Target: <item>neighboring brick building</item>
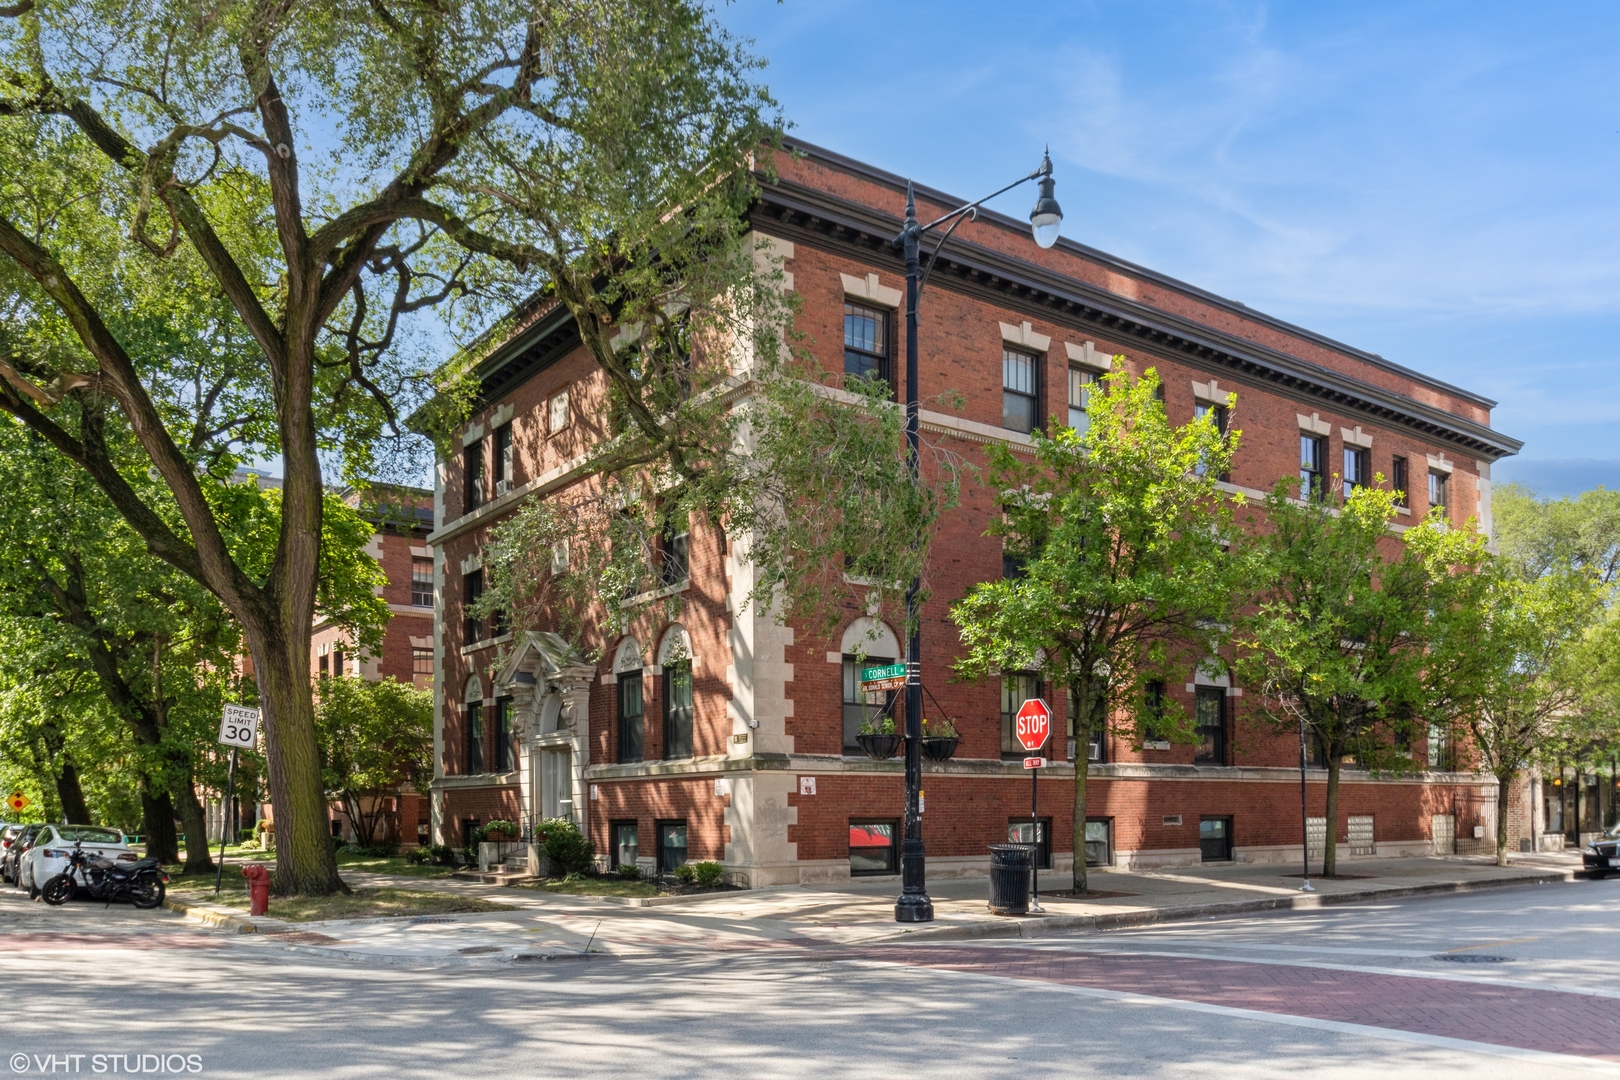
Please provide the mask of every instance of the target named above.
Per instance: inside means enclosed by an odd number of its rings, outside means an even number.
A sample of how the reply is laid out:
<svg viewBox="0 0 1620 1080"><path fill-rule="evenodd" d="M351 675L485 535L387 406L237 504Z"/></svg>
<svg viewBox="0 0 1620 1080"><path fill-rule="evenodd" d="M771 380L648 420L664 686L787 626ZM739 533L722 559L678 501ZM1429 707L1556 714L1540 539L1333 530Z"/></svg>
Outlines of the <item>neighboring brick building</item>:
<svg viewBox="0 0 1620 1080"><path fill-rule="evenodd" d="M437 680L435 831L443 842L460 842L468 823L569 814L584 825L607 860L716 858L757 886L895 871L903 799L900 761L872 762L849 746L863 710L849 692L850 653L868 627L858 618L830 640L773 622L740 602L752 589L751 569L714 529L693 529L681 622L640 639L599 640L601 663L583 663L541 626L499 634L462 616L464 594L481 588L480 544L519 501L562 489L601 421L604 382L562 311L540 308L479 368L484 396L454 458L441 462L436 480ZM1491 401L1070 241L1038 250L1023 222L987 213L947 242L923 304L920 399L960 392L962 412L923 409L922 428L972 458L989 441L1028 447L1027 416L1080 420L1086 383L1120 353L1131 372L1157 367L1173 423L1237 393L1233 424L1244 432L1228 486L1254 497L1307 465L1331 476L1348 468L1402 479L1411 494L1401 520L1417 521L1440 500L1453 520L1490 522L1490 464L1520 446L1489 428ZM1299 844L1297 745L1247 721L1241 689L1193 672L1169 691L1206 722L1202 746L1132 746L1110 736L1094 750L1087 809L1093 862L1163 867L1206 859L1294 860ZM899 228L905 185L902 179L802 143L751 215L756 235L770 240L803 304L799 322L826 368L900 369L903 269L889 242ZM1001 543L984 535L993 496L972 485L942 523L923 623L923 681L958 723L963 739L954 761L926 765L924 830L931 876L983 872L987 847L1028 816L1029 779L1009 747L1003 699L1018 703L1026 687L947 682L959 644L946 607L974 583L1002 573ZM1473 775L1443 771L1447 752L1437 745L1429 773L1384 781L1346 768L1336 832L1349 856L1447 851L1481 823L1490 836L1493 790ZM1072 765L1049 768L1040 787L1056 869L1070 866ZM957 201L922 188L918 216L927 220ZM901 656L893 630L880 627L868 654ZM622 737L621 728L642 730L640 760ZM1313 772L1311 800L1321 808L1325 772ZM1073 757L1060 738L1054 756Z"/></svg>
<svg viewBox="0 0 1620 1080"><path fill-rule="evenodd" d="M366 552L377 560L388 580L379 593L387 602L390 615L379 653L357 651L344 631L322 620L315 623L311 641L311 671L313 678L346 675L375 679L392 678L425 690L432 689L434 631L432 553L426 542L433 524L433 492L417 487L377 484L363 491L349 490L341 497L377 527ZM395 805L387 821L388 840L409 847L428 840L430 817L427 795L407 789L395 796ZM333 833L351 840L355 832L345 813L333 804Z"/></svg>

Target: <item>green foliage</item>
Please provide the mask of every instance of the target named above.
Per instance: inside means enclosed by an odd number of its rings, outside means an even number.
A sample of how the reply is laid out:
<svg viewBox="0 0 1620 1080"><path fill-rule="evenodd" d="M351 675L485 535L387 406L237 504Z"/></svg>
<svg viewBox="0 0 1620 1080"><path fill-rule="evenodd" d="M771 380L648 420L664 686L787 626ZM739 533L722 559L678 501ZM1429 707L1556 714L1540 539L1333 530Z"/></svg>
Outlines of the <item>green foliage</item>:
<svg viewBox="0 0 1620 1080"><path fill-rule="evenodd" d="M962 678L979 679L1004 671L1035 671L1055 686L1075 688L1080 700L1092 703L1090 713L1076 718L1076 737L1082 742L1117 714L1129 717L1131 734L1140 742L1146 721L1140 706L1144 685L1217 655L1221 632L1244 580L1245 560L1226 551L1235 534L1231 513L1242 498L1223 495L1215 478L1227 470L1241 432L1220 433L1208 416L1173 428L1156 396L1158 376L1151 368L1134 382L1121 371L1104 378L1105 391L1093 397L1090 426L1084 435L1064 426L1035 436L1033 462L1000 445L991 447L989 478L1004 511L990 529L1021 568L1017 576L977 584L950 611L968 651L955 667ZM1161 714L1151 719L1168 725L1175 717Z"/></svg>
<svg viewBox="0 0 1620 1080"><path fill-rule="evenodd" d="M696 865L692 863L684 863L673 870L673 875L676 881L682 884L689 885L694 883L696 879Z"/></svg>
<svg viewBox="0 0 1620 1080"><path fill-rule="evenodd" d="M716 861L699 861L685 865L691 869L691 880L698 886L704 888L713 888L718 886L723 882L724 870L723 865Z"/></svg>
<svg viewBox="0 0 1620 1080"><path fill-rule="evenodd" d="M386 798L405 783L425 789L432 775L433 695L390 678L374 681L356 677L338 677L318 680L317 719L325 787L345 808L364 847L376 843L386 810Z"/></svg>
<svg viewBox="0 0 1620 1080"><path fill-rule="evenodd" d="M896 733L896 724L892 715L885 715L875 723L870 719L863 721L858 734L867 735L891 735Z"/></svg>
<svg viewBox="0 0 1620 1080"><path fill-rule="evenodd" d="M431 862L434 854L432 849L427 846L418 846L407 852L406 859L409 864L415 866L425 866Z"/></svg>
<svg viewBox="0 0 1620 1080"><path fill-rule="evenodd" d="M616 869L620 877L626 880L633 881L641 879L641 870L638 864L634 862L621 862Z"/></svg>
<svg viewBox="0 0 1620 1080"><path fill-rule="evenodd" d="M576 824L570 819L553 818L542 821L536 828L536 838L555 871L559 871L565 876L585 872L591 865L595 854L594 844L583 835Z"/></svg>
<svg viewBox="0 0 1620 1080"><path fill-rule="evenodd" d="M959 738L959 733L953 722L948 719L935 721L924 717L922 721L922 730L924 738Z"/></svg>
<svg viewBox="0 0 1620 1080"><path fill-rule="evenodd" d="M486 824L483 828L485 839L491 841L510 839L514 840L519 836L520 830L516 823L503 819L495 819Z"/></svg>
<svg viewBox="0 0 1620 1080"><path fill-rule="evenodd" d="M1604 586L1620 583L1620 492L1600 487L1569 498L1541 499L1519 484L1507 484L1493 491L1494 531L1502 556L1517 565L1521 576L1533 579L1547 573L1577 569L1591 571Z"/></svg>

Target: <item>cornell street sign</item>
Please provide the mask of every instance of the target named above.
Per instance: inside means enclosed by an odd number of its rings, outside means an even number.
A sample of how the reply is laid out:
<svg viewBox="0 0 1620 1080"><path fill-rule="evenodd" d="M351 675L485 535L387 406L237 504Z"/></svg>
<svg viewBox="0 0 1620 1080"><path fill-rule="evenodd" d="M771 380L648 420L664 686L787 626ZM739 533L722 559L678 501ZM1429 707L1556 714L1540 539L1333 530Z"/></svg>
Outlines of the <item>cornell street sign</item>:
<svg viewBox="0 0 1620 1080"><path fill-rule="evenodd" d="M901 663L879 666L861 668L861 689L868 692L903 689L906 684L906 665Z"/></svg>

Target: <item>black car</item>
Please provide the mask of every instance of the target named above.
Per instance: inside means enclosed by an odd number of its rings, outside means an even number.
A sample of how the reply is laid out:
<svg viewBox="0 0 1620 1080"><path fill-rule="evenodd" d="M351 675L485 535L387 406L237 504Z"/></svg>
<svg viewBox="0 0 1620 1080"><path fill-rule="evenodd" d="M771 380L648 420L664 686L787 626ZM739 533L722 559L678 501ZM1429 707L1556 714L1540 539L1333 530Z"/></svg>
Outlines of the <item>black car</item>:
<svg viewBox="0 0 1620 1080"><path fill-rule="evenodd" d="M44 826L40 824L31 824L25 826L19 834L12 838L10 843L0 854L0 880L16 883L18 879L20 857L31 845Z"/></svg>
<svg viewBox="0 0 1620 1080"><path fill-rule="evenodd" d="M1616 825L1605 832L1584 848L1583 855L1584 866L1591 878L1598 879L1605 877L1612 872L1620 873L1620 825Z"/></svg>

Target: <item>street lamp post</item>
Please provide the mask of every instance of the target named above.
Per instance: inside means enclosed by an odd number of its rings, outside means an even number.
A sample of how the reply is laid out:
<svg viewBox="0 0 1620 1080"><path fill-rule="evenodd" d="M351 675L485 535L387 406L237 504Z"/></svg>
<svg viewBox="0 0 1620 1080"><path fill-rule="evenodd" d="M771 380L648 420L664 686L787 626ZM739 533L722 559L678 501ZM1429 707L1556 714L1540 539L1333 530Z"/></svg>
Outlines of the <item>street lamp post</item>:
<svg viewBox="0 0 1620 1080"><path fill-rule="evenodd" d="M918 305L922 289L943 245L963 220L976 219L981 204L1031 180L1039 180L1039 196L1030 216L1033 238L1042 249L1055 245L1063 216L1053 193L1052 167L1048 153L1036 171L979 200L964 205L924 225L917 221L913 186L908 182L905 223L893 243L903 251L906 271L906 437L907 461L914 483L919 477L919 394ZM914 577L907 587L905 604L909 633L906 654L905 725L905 764L906 808L901 860L902 893L895 905L895 921L906 923L929 922L934 916L932 903L926 892L924 843L922 837L921 743L922 689L920 674L920 617L916 607L920 581ZM948 225L931 253L927 268L922 267L921 240L926 233Z"/></svg>

